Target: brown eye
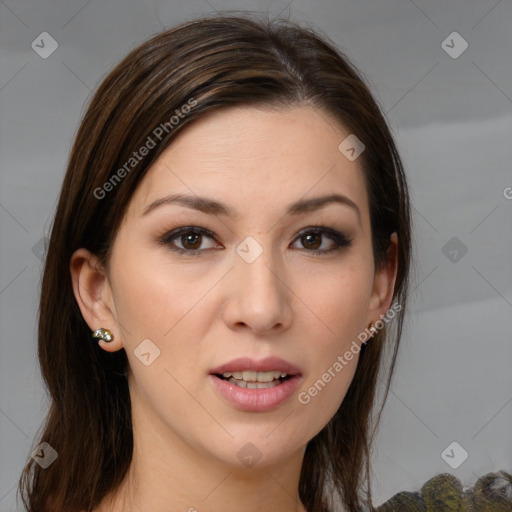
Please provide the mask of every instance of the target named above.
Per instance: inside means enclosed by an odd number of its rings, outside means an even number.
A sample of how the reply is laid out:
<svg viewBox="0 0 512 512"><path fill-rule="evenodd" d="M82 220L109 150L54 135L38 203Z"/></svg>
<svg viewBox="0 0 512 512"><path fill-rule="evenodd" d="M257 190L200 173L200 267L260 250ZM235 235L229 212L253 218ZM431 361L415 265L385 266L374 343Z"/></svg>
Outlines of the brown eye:
<svg viewBox="0 0 512 512"><path fill-rule="evenodd" d="M297 239L307 251L318 255L330 253L351 245L352 239L340 232L332 229L318 226L319 227L310 227L300 233ZM331 240L331 247L326 249L320 249L325 238Z"/></svg>
<svg viewBox="0 0 512 512"><path fill-rule="evenodd" d="M316 250L321 246L322 238L320 234L316 233L311 233L313 234L309 234L301 236L301 241L304 245L306 247L310 249Z"/></svg>
<svg viewBox="0 0 512 512"><path fill-rule="evenodd" d="M352 239L346 236L342 233L333 229L319 226L312 226L302 231L296 239L306 251L315 255L322 255L336 251L351 245ZM206 238L215 241L214 234L204 228L193 226L188 226L175 229L163 236L160 240L162 244L167 246L172 250L181 254L195 255L204 252L205 250L215 248L214 246L206 247L202 247ZM330 240L330 244L324 245L326 240Z"/></svg>
<svg viewBox="0 0 512 512"><path fill-rule="evenodd" d="M202 235L194 233L189 234L181 235L180 240L185 249L197 250L200 246L202 240L201 239Z"/></svg>
<svg viewBox="0 0 512 512"><path fill-rule="evenodd" d="M207 249L211 249L213 247L201 248L204 243L204 239L206 238L214 240L213 234L209 231L203 228L190 226L176 229L168 233L161 238L161 243L170 247L170 249L179 253L188 254L194 254L202 252Z"/></svg>

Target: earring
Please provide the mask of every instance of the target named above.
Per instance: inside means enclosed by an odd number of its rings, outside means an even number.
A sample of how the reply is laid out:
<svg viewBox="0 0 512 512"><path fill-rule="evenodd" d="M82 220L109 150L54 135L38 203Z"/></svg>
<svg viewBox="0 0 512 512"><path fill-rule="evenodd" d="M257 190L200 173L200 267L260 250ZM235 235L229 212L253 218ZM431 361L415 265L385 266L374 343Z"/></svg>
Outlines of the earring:
<svg viewBox="0 0 512 512"><path fill-rule="evenodd" d="M373 323L372 323L369 328L368 328L371 333L371 335L367 340L362 343L362 346L366 346L366 345L370 339L371 338L378 332L377 328L375 327Z"/></svg>
<svg viewBox="0 0 512 512"><path fill-rule="evenodd" d="M101 328L92 333L92 337L96 339L100 339L106 342L110 342L113 340L113 336L111 332L107 329Z"/></svg>

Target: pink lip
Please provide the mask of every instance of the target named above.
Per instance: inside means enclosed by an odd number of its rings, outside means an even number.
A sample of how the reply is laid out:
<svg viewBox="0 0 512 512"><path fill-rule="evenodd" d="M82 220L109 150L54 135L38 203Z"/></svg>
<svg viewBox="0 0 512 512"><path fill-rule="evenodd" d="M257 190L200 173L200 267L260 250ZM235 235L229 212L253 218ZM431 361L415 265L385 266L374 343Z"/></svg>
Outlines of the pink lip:
<svg viewBox="0 0 512 512"><path fill-rule="evenodd" d="M301 371L299 368L280 358L276 357L268 357L260 361L256 361L247 357L242 357L221 365L211 370L210 369L210 374L222 374L226 372L231 372L244 371L244 370L261 372L266 371L278 371L286 373L289 375L300 375Z"/></svg>
<svg viewBox="0 0 512 512"><path fill-rule="evenodd" d="M295 375L285 380L280 384L272 388L254 389L243 388L220 378L215 375L208 375L213 384L223 397L232 405L239 410L249 412L266 412L277 408L290 398L303 380L301 376Z"/></svg>
<svg viewBox="0 0 512 512"><path fill-rule="evenodd" d="M209 377L215 387L226 400L237 409L248 412L266 412L277 408L291 397L303 380L300 369L288 362L276 357L269 357L259 361L248 358L239 358L219 366L211 370ZM217 376L227 372L245 371L243 370L260 372L273 370L286 373L291 376L278 385L271 388L253 389L240 387Z"/></svg>

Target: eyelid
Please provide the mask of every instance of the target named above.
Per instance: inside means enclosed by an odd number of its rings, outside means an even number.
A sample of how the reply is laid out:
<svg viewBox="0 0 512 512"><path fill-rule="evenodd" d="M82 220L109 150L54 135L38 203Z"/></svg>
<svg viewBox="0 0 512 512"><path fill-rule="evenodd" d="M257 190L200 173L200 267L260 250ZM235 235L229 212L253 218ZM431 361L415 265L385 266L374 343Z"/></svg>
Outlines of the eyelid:
<svg viewBox="0 0 512 512"><path fill-rule="evenodd" d="M338 252L344 248L350 247L355 237L350 236L339 230L320 225L311 225L298 232L297 236L294 238L293 243L294 242L303 236L310 233L326 235L329 238L335 242L335 248L324 250L310 250L304 249L305 253L310 253L316 255L324 255L336 252Z"/></svg>
<svg viewBox="0 0 512 512"><path fill-rule="evenodd" d="M162 244L167 246L171 245L171 240L178 238L181 234L192 233L207 237L216 240L214 233L207 229L199 226L182 226L170 230L165 233L159 240ZM174 247L170 249L179 253L186 253L191 255L205 251L204 249L188 250L182 249L178 247Z"/></svg>
<svg viewBox="0 0 512 512"><path fill-rule="evenodd" d="M306 252L315 255L323 255L337 252L350 246L354 238L336 229L321 225L310 225L300 230L293 239L291 243L294 243L303 236L310 233L323 235L333 241L335 246L331 249L315 250L301 249ZM161 244L168 247L172 245L171 241L186 233L192 233L207 237L212 239L219 243L214 233L208 229L200 226L192 225L187 225L174 228L165 232L165 234L157 239ZM171 251L181 254L195 255L212 249L193 249L189 250L178 247L170 247Z"/></svg>

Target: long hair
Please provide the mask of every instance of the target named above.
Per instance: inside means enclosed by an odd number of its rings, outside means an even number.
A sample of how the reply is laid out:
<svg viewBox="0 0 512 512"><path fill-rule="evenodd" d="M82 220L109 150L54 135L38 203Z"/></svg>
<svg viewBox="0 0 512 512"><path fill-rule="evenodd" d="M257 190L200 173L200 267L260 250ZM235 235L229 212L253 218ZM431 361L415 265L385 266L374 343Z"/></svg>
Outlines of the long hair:
<svg viewBox="0 0 512 512"><path fill-rule="evenodd" d="M333 418L307 445L299 482L299 497L309 512L329 512L334 498L351 511L373 508L370 487L370 446L387 396L395 364L405 314L411 251L411 219L407 184L399 154L381 110L360 73L328 38L313 29L285 20L261 20L246 16L221 15L191 21L158 34L133 50L106 76L90 101L75 137L53 221L42 279L38 320L38 355L42 376L50 398L49 410L34 445L46 441L58 454L58 459L45 470L29 456L17 487L28 512L89 512L123 481L131 461L133 445L130 398L126 376L128 362L124 349L110 354L91 341L91 334L74 297L69 267L72 253L82 246L92 251L107 269L112 243L132 194L153 162L183 128L210 111L242 105L275 108L308 105L330 115L366 145L360 157L369 199L373 257L376 271L384 266L391 232L398 233L398 267L393 298L401 307L396 316L394 337L384 327L361 350L356 372L344 399ZM384 400L372 429L378 382L385 382ZM381 380L385 349L391 351L388 378ZM143 147L150 148L145 156L135 159L134 152Z"/></svg>

